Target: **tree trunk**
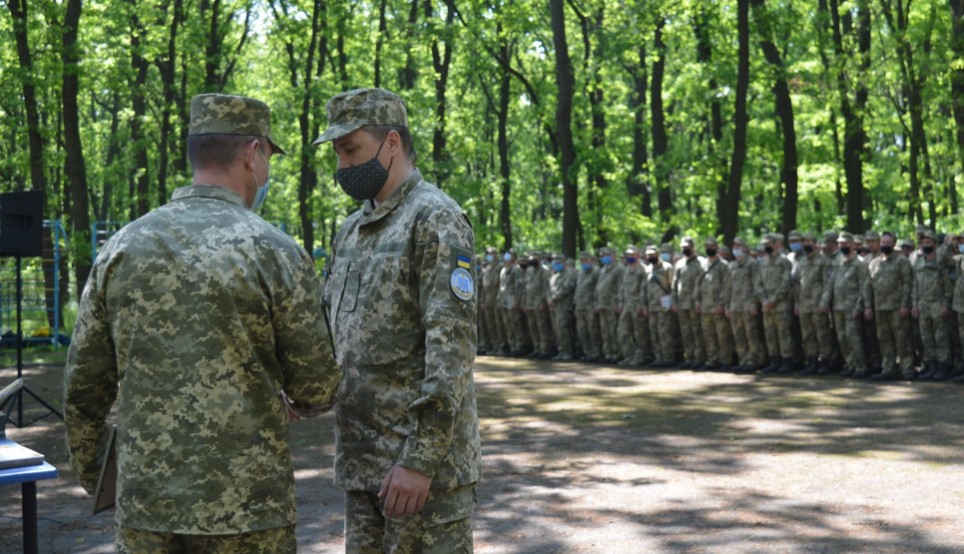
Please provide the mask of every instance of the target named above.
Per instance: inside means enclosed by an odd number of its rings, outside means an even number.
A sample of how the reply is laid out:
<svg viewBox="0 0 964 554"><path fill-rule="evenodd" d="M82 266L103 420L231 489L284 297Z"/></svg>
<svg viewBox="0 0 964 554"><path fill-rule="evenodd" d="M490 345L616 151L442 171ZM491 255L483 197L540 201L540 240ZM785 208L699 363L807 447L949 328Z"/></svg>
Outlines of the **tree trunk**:
<svg viewBox="0 0 964 554"><path fill-rule="evenodd" d="M956 127L956 138L960 168L958 175L959 185L964 186L964 65L958 65L952 70L951 79L951 101ZM951 49L953 53L953 59L964 60L964 0L949 0L952 18ZM958 192L952 177L949 184L951 194L952 208L952 213L958 213Z"/></svg>
<svg viewBox="0 0 964 554"><path fill-rule="evenodd" d="M663 39L663 31L666 21L663 16L657 16L654 34L654 46L657 56L653 64L650 99L651 124L653 145L652 149L653 161L653 180L658 190L658 208L663 222L668 222L670 214L673 210L672 198L669 186L669 175L663 158L668 149L668 139L665 127L665 116L663 107L662 90L664 77L666 49Z"/></svg>
<svg viewBox="0 0 964 554"><path fill-rule="evenodd" d="M387 0L380 0L379 7L378 30L376 39L374 57L374 81L373 85L376 89L381 87L381 76L382 54L383 45L387 31L386 26L386 11Z"/></svg>
<svg viewBox="0 0 964 554"><path fill-rule="evenodd" d="M45 145L40 128L40 121L38 105L34 83L35 78L28 36L28 17L27 2L23 0L9 0L7 4L13 19L13 27L19 61L22 73L22 85L26 115L29 146L30 174L32 189L47 191L47 179L45 171L44 154Z"/></svg>
<svg viewBox="0 0 964 554"><path fill-rule="evenodd" d="M578 200L576 184L574 180L575 168L575 149L571 126L571 117L574 89L574 77L566 37L564 8L562 0L550 0L551 22L553 33L553 40L556 57L556 72L558 91L558 102L556 112L556 124L560 150L560 167L564 194L562 251L565 256L576 258L576 231L578 223Z"/></svg>
<svg viewBox="0 0 964 554"><path fill-rule="evenodd" d="M414 89L418 75L414 57L415 46L414 46L418 16L419 3L418 0L412 0L411 3L406 32L406 59L404 67L399 71L399 82L401 90L405 91Z"/></svg>
<svg viewBox="0 0 964 554"><path fill-rule="evenodd" d="M499 155L501 187L500 222L504 244L504 250L513 247L513 235L511 221L511 209L510 200L511 192L510 169L507 130L507 123L510 98L510 87L511 81L508 72L503 70L500 82L499 102L497 111L498 125L497 147ZM508 56L508 48L504 43L502 48L504 56Z"/></svg>
<svg viewBox="0 0 964 554"><path fill-rule="evenodd" d="M652 216L652 203L650 190L647 184L646 169L647 161L646 136L644 131L645 119L646 96L648 85L648 78L646 68L646 50L645 41L641 40L638 49L639 65L629 69L633 82L632 108L634 115L632 165L631 173L627 178L627 191L631 199L637 199L642 215L648 218Z"/></svg>
<svg viewBox="0 0 964 554"><path fill-rule="evenodd" d="M721 144L723 137L722 107L718 96L718 85L712 60L712 47L704 9L700 9L695 18L694 28L697 44L697 58L704 71L709 71L708 90L710 98L710 116L707 125L709 133L703 133L709 135L706 141L708 157L712 160L717 161L717 149ZM719 167L712 167L713 177L717 182L716 217L721 226L723 220L726 202L727 186L726 174L727 164L722 155L718 161Z"/></svg>
<svg viewBox="0 0 964 554"><path fill-rule="evenodd" d="M436 77L435 81L436 95L436 118L433 139L433 150L432 155L436 173L436 183L441 189L450 174L449 161L449 155L446 149L446 135L445 131L446 115L446 96L453 46L452 27L456 11L454 0L446 0L447 13L445 21L444 42L440 49L438 37L433 37L431 47L433 65ZM425 7L427 19L432 17L432 3L427 1Z"/></svg>
<svg viewBox="0 0 964 554"><path fill-rule="evenodd" d="M157 182L158 186L158 206L166 203L168 198L167 185L172 130L171 113L176 103L175 72L176 62L176 40L183 13L182 5L184 0L174 0L173 10L168 37L167 51L164 59L156 62L161 75L162 84L163 102L161 108L161 116L160 139Z"/></svg>
<svg viewBox="0 0 964 554"><path fill-rule="evenodd" d="M741 192L742 171L746 156L746 141L748 121L747 106L747 98L749 78L749 0L738 0L737 7L738 53L738 67L734 121L734 140L726 198L721 225L725 242L730 243L739 229L739 207Z"/></svg>
<svg viewBox="0 0 964 554"><path fill-rule="evenodd" d="M130 123L131 127L131 140L134 151L134 165L132 179L136 183L131 200L131 206L130 219L133 220L149 212L149 174L148 157L143 127L143 123L147 115L145 92L145 87L149 66L147 59L142 55L141 38L146 36L146 30L137 16L138 8L136 0L130 0L130 31L131 65L134 75L134 80L131 84L131 92L133 115Z"/></svg>

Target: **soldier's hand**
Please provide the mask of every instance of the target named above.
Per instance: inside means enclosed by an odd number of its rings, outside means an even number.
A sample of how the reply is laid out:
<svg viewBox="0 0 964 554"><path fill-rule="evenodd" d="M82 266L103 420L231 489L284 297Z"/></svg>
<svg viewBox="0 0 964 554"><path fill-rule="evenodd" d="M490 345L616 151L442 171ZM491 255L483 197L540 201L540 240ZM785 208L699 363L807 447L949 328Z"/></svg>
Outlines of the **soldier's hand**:
<svg viewBox="0 0 964 554"><path fill-rule="evenodd" d="M907 319L910 315L910 310L907 308L900 308L899 311L899 317L902 319Z"/></svg>
<svg viewBox="0 0 964 554"><path fill-rule="evenodd" d="M383 511L385 516L391 518L405 517L413 515L421 511L427 498L432 479L417 471L396 464L390 470L382 482L378 495L383 501Z"/></svg>
<svg viewBox="0 0 964 554"><path fill-rule="evenodd" d="M915 307L911 309L911 314L913 318L914 319L918 319L919 315L919 312L917 308Z"/></svg>
<svg viewBox="0 0 964 554"><path fill-rule="evenodd" d="M750 309L750 313L751 317L757 317L759 313L759 311L756 305L752 305Z"/></svg>
<svg viewBox="0 0 964 554"><path fill-rule="evenodd" d="M800 311L799 307L794 307L794 315L798 316L800 315Z"/></svg>
<svg viewBox="0 0 964 554"><path fill-rule="evenodd" d="M864 318L867 320L873 320L874 318L874 313L873 309L870 308L866 308L864 312Z"/></svg>
<svg viewBox="0 0 964 554"><path fill-rule="evenodd" d="M694 308L694 312L697 314L701 314L701 306L700 304L696 304Z"/></svg>
<svg viewBox="0 0 964 554"><path fill-rule="evenodd" d="M722 305L718 305L715 310L715 314L718 315L723 315L724 313L724 308Z"/></svg>
<svg viewBox="0 0 964 554"><path fill-rule="evenodd" d="M858 309L857 309L853 311L852 316L853 319L860 319L862 316L862 312Z"/></svg>
<svg viewBox="0 0 964 554"><path fill-rule="evenodd" d="M829 309L826 307L821 307L820 311L822 315L823 314L826 315L829 313Z"/></svg>
<svg viewBox="0 0 964 554"><path fill-rule="evenodd" d="M764 311L771 311L774 307L774 302L770 300L767 300L763 302L763 306L762 306Z"/></svg>
<svg viewBox="0 0 964 554"><path fill-rule="evenodd" d="M941 319L945 319L943 320L949 319L951 312L948 306L942 306L940 313Z"/></svg>
<svg viewBox="0 0 964 554"><path fill-rule="evenodd" d="M645 317L649 317L649 311L648 309L644 309L643 311L642 309L642 315Z"/></svg>
<svg viewBox="0 0 964 554"><path fill-rule="evenodd" d="M669 311L673 313L677 313L678 311L678 306L674 305L672 305L669 310Z"/></svg>

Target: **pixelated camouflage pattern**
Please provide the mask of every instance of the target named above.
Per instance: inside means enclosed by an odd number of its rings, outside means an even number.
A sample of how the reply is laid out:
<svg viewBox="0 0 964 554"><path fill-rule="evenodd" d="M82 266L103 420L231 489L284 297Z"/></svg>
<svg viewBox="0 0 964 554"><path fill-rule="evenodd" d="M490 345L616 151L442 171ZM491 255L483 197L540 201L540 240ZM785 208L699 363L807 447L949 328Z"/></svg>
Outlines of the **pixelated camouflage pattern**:
<svg viewBox="0 0 964 554"><path fill-rule="evenodd" d="M704 312L713 309L717 306L728 306L731 284L731 273L728 269L728 263L722 258L712 262L707 261L707 266L701 277L696 283L696 294L697 302Z"/></svg>
<svg viewBox="0 0 964 554"><path fill-rule="evenodd" d="M913 302L919 313L919 325L923 347L923 356L926 362L938 361L949 364L951 357L947 329L947 325L940 313L942 307L950 307L952 303L952 282L945 268L946 263L938 253L930 260L922 252L915 260L913 266L914 275Z"/></svg>
<svg viewBox="0 0 964 554"><path fill-rule="evenodd" d="M846 312L863 311L864 307L864 298L869 298L870 294L866 289L869 285L866 265L856 255L851 258L842 255L833 263L831 276L826 285L821 303L822 307L838 311Z"/></svg>
<svg viewBox="0 0 964 554"><path fill-rule="evenodd" d="M483 273L481 277L482 285L482 294L480 298L479 310L485 312L486 316L485 320L487 325L490 343L489 347L496 352L504 350L508 347L501 317L498 310L498 298L500 285L499 278L502 263L494 262L483 269Z"/></svg>
<svg viewBox="0 0 964 554"><path fill-rule="evenodd" d="M584 271L580 268L578 269L577 278L576 290L574 298L576 310L593 310L595 302L595 290L600 271L599 267L594 267L588 272Z"/></svg>
<svg viewBox="0 0 964 554"><path fill-rule="evenodd" d="M640 288L643 283L647 273L639 263L624 266L624 273L621 280L618 298L618 306L624 311L632 311L634 312L640 308Z"/></svg>
<svg viewBox="0 0 964 554"><path fill-rule="evenodd" d="M366 125L408 127L406 108L401 98L392 92L379 88L355 89L335 95L328 103L326 109L329 126L313 143L315 145L334 140L350 133Z"/></svg>
<svg viewBox="0 0 964 554"><path fill-rule="evenodd" d="M698 282L702 277L704 269L704 259L698 256L695 256L689 259L687 258L680 259L676 264L674 273L673 294L673 303L678 306L680 310L689 310L693 309L698 301L696 295Z"/></svg>
<svg viewBox="0 0 964 554"><path fill-rule="evenodd" d="M748 312L755 307L759 308L757 291L759 290L760 264L747 255L730 263L727 267L730 272L730 292L728 308L732 312Z"/></svg>
<svg viewBox="0 0 964 554"><path fill-rule="evenodd" d="M195 552L207 554L294 554L297 550L295 525L229 535L188 535L149 531L124 527L118 528L115 544L117 554L169 554L173 552Z"/></svg>
<svg viewBox="0 0 964 554"><path fill-rule="evenodd" d="M964 254L954 257L954 266L955 274L953 295L952 302L952 306L953 310L959 313L964 313ZM961 328L961 332L964 333L964 328Z"/></svg>
<svg viewBox="0 0 964 554"><path fill-rule="evenodd" d="M215 93L197 95L191 100L189 136L213 134L242 135L264 136L270 141L275 151L286 154L272 139L270 124L270 108L262 102L251 98Z"/></svg>
<svg viewBox="0 0 964 554"><path fill-rule="evenodd" d="M461 258L471 258L475 246L471 224L457 203L414 171L379 208L368 202L345 220L332 245L331 300L330 313L338 360L345 373L336 401L336 483L344 489L376 491L392 466L398 464L432 477L432 489L445 489L476 482L481 476L480 443L473 366L476 349L476 296L462 301L453 291L449 281ZM467 269L476 280L474 265Z"/></svg>
<svg viewBox="0 0 964 554"><path fill-rule="evenodd" d="M758 299L761 304L765 301L774 302L774 311L791 311L793 307L793 300L794 286L792 278L792 263L782 254L777 253L772 255L767 255L760 263L760 273Z"/></svg>
<svg viewBox="0 0 964 554"><path fill-rule="evenodd" d="M341 376L334 363L320 304L320 287L309 255L290 238L245 208L239 195L223 188L196 185L176 190L168 204L125 226L100 251L82 296L64 378L65 421L71 466L88 492L94 489L98 472L99 444L109 409L117 397L118 524L126 527L191 534L226 534L285 526L295 522L294 482L288 444L288 415L280 394L284 390L299 411L309 415L328 409Z"/></svg>
<svg viewBox="0 0 964 554"><path fill-rule="evenodd" d="M830 276L832 263L830 258L814 253L810 255L796 256L791 271L794 288L794 305L802 312L815 312L820 310L823 291Z"/></svg>
<svg viewBox="0 0 964 554"><path fill-rule="evenodd" d="M599 309L607 309L611 310L619 306L619 297L622 280L625 270L624 266L614 261L612 264L602 267L595 285L594 300L594 308Z"/></svg>
<svg viewBox="0 0 964 554"><path fill-rule="evenodd" d="M913 287L913 270L909 261L897 252L888 256L882 254L872 259L868 265L869 286L864 289L870 296L864 299L865 305L879 311L888 311L911 308Z"/></svg>
<svg viewBox="0 0 964 554"><path fill-rule="evenodd" d="M556 344L561 354L572 356L574 352L574 339L572 332L574 321L574 298L577 285L577 275L575 270L567 266L560 272L554 272L551 276L549 282L549 298L552 303L553 330L555 335Z"/></svg>

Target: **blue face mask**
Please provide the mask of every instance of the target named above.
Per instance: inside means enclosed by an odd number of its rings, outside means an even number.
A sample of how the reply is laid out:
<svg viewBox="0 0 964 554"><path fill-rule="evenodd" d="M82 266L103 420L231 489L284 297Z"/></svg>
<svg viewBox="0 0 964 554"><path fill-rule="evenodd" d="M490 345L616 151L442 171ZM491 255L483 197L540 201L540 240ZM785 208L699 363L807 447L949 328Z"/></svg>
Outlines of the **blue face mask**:
<svg viewBox="0 0 964 554"><path fill-rule="evenodd" d="M581 267L583 271L587 273L591 271L593 267L591 263L581 263Z"/></svg>
<svg viewBox="0 0 964 554"><path fill-rule="evenodd" d="M263 185L257 187L257 178L252 170L252 174L257 188L254 201L249 208L252 212L258 210L263 204L267 196L269 189L269 184L270 172ZM258 151L264 161L266 168L268 168L268 163L260 149Z"/></svg>
<svg viewBox="0 0 964 554"><path fill-rule="evenodd" d="M670 262L672 260L672 256L671 253L666 252L662 252L661 255L662 260L666 262Z"/></svg>
<svg viewBox="0 0 964 554"><path fill-rule="evenodd" d="M607 255L600 257L600 261L605 265L609 265L611 264L613 260L612 256L608 255Z"/></svg>
<svg viewBox="0 0 964 554"><path fill-rule="evenodd" d="M790 242L790 248L792 252L800 252L804 249L802 243L796 242Z"/></svg>
<svg viewBox="0 0 964 554"><path fill-rule="evenodd" d="M485 258L487 263L493 263L495 259L495 256L491 254L486 254Z"/></svg>
<svg viewBox="0 0 964 554"><path fill-rule="evenodd" d="M958 247L960 253L964 253L964 244L960 244Z"/></svg>
<svg viewBox="0 0 964 554"><path fill-rule="evenodd" d="M743 257L745 253L744 249L740 248L734 248L733 251L734 256L738 258L742 258Z"/></svg>
<svg viewBox="0 0 964 554"><path fill-rule="evenodd" d="M558 273L563 271L565 266L566 265L562 262L552 262L552 269L556 272Z"/></svg>
<svg viewBox="0 0 964 554"><path fill-rule="evenodd" d="M637 262L637 258L636 257L629 256L625 257L626 264L634 264Z"/></svg>
<svg viewBox="0 0 964 554"><path fill-rule="evenodd" d="M512 261L512 255L509 253L505 253L503 257L503 261L508 263Z"/></svg>

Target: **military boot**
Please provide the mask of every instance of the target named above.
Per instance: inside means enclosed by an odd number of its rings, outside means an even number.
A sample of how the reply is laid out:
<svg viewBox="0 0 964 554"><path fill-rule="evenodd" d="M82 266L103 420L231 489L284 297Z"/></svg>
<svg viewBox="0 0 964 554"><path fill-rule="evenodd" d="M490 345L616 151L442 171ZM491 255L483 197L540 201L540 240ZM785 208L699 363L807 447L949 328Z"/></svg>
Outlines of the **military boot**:
<svg viewBox="0 0 964 554"><path fill-rule="evenodd" d="M770 360L770 364L765 367L760 371L763 373L773 373L777 371L780 367L781 363L781 359L778 357L772 357Z"/></svg>
<svg viewBox="0 0 964 554"><path fill-rule="evenodd" d="M792 359L788 358L783 358L782 362L777 371L777 373L782 374L788 374L794 372L793 363Z"/></svg>
<svg viewBox="0 0 964 554"><path fill-rule="evenodd" d="M816 374L821 375L825 375L831 372L831 368L825 359L819 358L818 366Z"/></svg>
<svg viewBox="0 0 964 554"><path fill-rule="evenodd" d="M925 362L924 365L925 370L918 376L922 380L931 380L937 372L937 362Z"/></svg>
<svg viewBox="0 0 964 554"><path fill-rule="evenodd" d="M948 379L949 375L949 364L941 362L936 363L937 370L931 378L934 381L943 381Z"/></svg>
<svg viewBox="0 0 964 554"><path fill-rule="evenodd" d="M809 360L809 364L802 370L800 372L801 375L810 375L817 374L819 365L816 357L810 357Z"/></svg>

